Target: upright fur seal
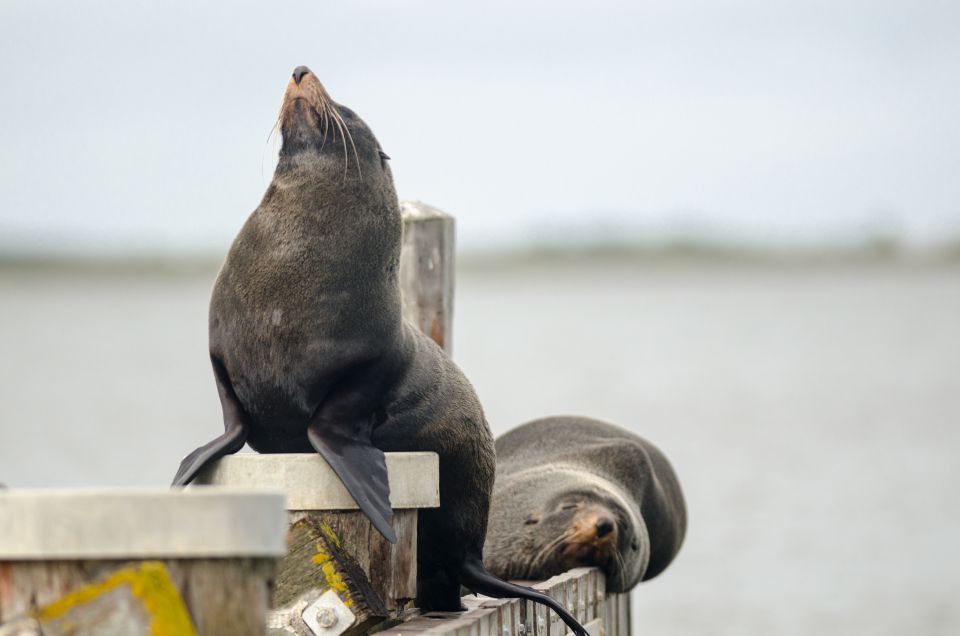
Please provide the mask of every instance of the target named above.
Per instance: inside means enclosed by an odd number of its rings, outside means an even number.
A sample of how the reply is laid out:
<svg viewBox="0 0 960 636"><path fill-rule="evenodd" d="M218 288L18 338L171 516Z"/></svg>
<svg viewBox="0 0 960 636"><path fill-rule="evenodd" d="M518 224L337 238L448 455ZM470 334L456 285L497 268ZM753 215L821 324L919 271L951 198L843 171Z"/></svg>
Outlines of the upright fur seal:
<svg viewBox="0 0 960 636"><path fill-rule="evenodd" d="M308 68L300 66L288 83L279 118L283 142L272 184L235 239L213 289L209 316L210 355L224 415L225 433L184 458L173 485L187 485L208 462L239 449L246 443L261 453L320 452L377 529L394 542L384 451L434 451L440 458L440 508L420 511L418 526L418 606L423 610L460 611L460 586L494 597L523 597L551 606L578 635L587 633L558 603L543 594L501 581L487 572L481 561L495 467L493 440L475 392L460 370L434 342L402 319L398 275L402 222L388 160L370 129L352 110L334 102Z"/></svg>
<svg viewBox="0 0 960 636"><path fill-rule="evenodd" d="M497 475L483 560L497 577L520 579L544 579L577 566L596 566L605 571L608 591L624 592L662 572L678 553L686 531L686 507L677 477L664 455L649 442L625 430L605 422L581 417L552 417L528 422L496 439Z"/></svg>

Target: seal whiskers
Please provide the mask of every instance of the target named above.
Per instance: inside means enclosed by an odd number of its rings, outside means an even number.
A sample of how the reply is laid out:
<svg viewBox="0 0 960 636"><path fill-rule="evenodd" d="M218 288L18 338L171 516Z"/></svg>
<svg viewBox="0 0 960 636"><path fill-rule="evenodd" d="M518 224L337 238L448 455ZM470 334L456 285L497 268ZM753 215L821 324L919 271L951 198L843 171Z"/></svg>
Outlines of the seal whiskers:
<svg viewBox="0 0 960 636"><path fill-rule="evenodd" d="M322 112L323 122L323 136L320 147L321 152L324 148L327 140L328 132L330 128L330 120L328 112L328 108L324 103Z"/></svg>
<svg viewBox="0 0 960 636"><path fill-rule="evenodd" d="M332 109L331 114L331 119L336 126L340 133L344 154L344 159L343 180L346 181L349 163L346 141L346 136L344 132L341 119L336 111ZM336 135L335 134L334 139L335 141Z"/></svg>
<svg viewBox="0 0 960 636"><path fill-rule="evenodd" d="M524 578L534 577L539 568L545 566L550 558L555 558L555 549L561 545L567 542L572 538L568 532L559 536L555 539L545 544L540 551L536 553L523 573Z"/></svg>
<svg viewBox="0 0 960 636"><path fill-rule="evenodd" d="M277 119L275 121L269 132L266 140L264 145L265 147L270 145L272 139L274 139L274 134L278 132L280 128L280 124L281 114L278 113ZM261 152L261 166L260 168L261 178L263 181L263 171L264 165L263 156ZM273 146L273 151L277 150L277 146Z"/></svg>
<svg viewBox="0 0 960 636"><path fill-rule="evenodd" d="M354 152L358 173L358 177L362 182L363 178L362 171L360 165L359 156L352 135L343 120L341 115L335 111L333 113L339 123L338 124L341 130L342 135L345 130L346 134L346 138L349 140ZM345 143L344 144L344 153L345 163L348 159L348 155Z"/></svg>
<svg viewBox="0 0 960 636"><path fill-rule="evenodd" d="M349 161L349 150L347 146L348 140L353 151L358 172L358 178L362 181L363 177L358 150L348 126L338 111L332 99L320 82L308 82L302 83L295 78L293 81L300 90L300 99L304 99L314 110L323 121L322 125L323 137L321 144L321 150L326 142L327 133L332 123L340 133L343 150L344 166L343 178L346 180ZM332 138L336 140L336 133ZM281 108L281 118L283 110Z"/></svg>

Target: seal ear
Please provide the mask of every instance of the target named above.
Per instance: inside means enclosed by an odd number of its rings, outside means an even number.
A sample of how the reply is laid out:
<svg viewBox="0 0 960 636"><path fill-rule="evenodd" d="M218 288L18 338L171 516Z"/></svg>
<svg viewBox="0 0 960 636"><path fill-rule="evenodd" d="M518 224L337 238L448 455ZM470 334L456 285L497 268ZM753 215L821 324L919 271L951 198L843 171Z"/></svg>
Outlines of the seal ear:
<svg viewBox="0 0 960 636"><path fill-rule="evenodd" d="M390 160L390 157L384 152L380 149L378 149L378 154L381 160L381 166L384 167L386 166L386 161Z"/></svg>

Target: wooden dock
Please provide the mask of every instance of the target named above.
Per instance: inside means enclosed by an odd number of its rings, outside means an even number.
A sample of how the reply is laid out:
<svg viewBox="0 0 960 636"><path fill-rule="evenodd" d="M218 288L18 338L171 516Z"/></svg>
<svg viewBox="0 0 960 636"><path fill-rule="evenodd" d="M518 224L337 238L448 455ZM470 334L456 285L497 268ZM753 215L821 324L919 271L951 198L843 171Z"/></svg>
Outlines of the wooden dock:
<svg viewBox="0 0 960 636"><path fill-rule="evenodd" d="M563 636L570 633L566 625L549 609L529 601L518 599L493 599L481 596L467 596L462 599L468 611L459 613L432 613L414 618L383 632L384 636L419 636L423 634L451 636ZM561 602L570 613L575 616L592 636L630 636L630 594L606 594L603 574L595 568L578 568L539 583L522 582Z"/></svg>

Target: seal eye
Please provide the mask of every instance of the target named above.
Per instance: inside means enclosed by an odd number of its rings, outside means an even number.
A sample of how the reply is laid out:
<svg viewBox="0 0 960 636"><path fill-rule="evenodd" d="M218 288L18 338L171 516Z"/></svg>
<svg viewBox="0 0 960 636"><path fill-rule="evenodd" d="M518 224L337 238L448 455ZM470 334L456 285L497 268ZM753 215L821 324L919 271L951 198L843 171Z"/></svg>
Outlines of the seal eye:
<svg viewBox="0 0 960 636"><path fill-rule="evenodd" d="M631 542L631 549L635 551L639 550L639 546L636 541L632 541L634 542Z"/></svg>
<svg viewBox="0 0 960 636"><path fill-rule="evenodd" d="M574 509L578 507L578 503L567 503L561 506L561 510L567 510Z"/></svg>

